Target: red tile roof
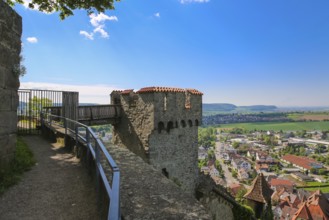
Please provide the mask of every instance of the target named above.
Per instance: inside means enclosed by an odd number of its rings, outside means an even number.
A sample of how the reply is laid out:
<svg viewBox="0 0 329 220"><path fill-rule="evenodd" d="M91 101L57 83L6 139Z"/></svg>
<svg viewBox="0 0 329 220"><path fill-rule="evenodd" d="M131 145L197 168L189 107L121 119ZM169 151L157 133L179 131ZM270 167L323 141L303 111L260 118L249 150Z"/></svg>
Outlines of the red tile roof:
<svg viewBox="0 0 329 220"><path fill-rule="evenodd" d="M299 210L298 209L288 206L283 206L282 209L282 215L281 219L283 220L287 219L284 217L288 216L291 217L289 216L293 216L295 212ZM289 219L291 218L287 218Z"/></svg>
<svg viewBox="0 0 329 220"><path fill-rule="evenodd" d="M263 203L267 203L271 200L271 196L273 193L273 191L269 186L262 173L260 173L255 179L253 182L252 188L244 195L244 198L254 201L260 202Z"/></svg>
<svg viewBox="0 0 329 220"><path fill-rule="evenodd" d="M311 158L303 157L292 155L285 155L281 158L291 163L299 166L309 170L316 164L317 165L321 165L320 163L315 160Z"/></svg>
<svg viewBox="0 0 329 220"><path fill-rule="evenodd" d="M185 89L169 87L143 87L145 88L141 88L137 93L149 93L162 92L166 92L183 93L188 92L195 95L203 95L203 93L195 89Z"/></svg>
<svg viewBox="0 0 329 220"><path fill-rule="evenodd" d="M121 94L125 95L129 95L132 91L133 93L133 89L128 89L121 91Z"/></svg>
<svg viewBox="0 0 329 220"><path fill-rule="evenodd" d="M277 185L284 186L292 186L295 184L291 181L282 179L271 179L270 184L272 186L279 186Z"/></svg>
<svg viewBox="0 0 329 220"><path fill-rule="evenodd" d="M305 202L294 215L292 218L292 220L303 219L311 220L313 219L311 215L310 211L307 206Z"/></svg>
<svg viewBox="0 0 329 220"><path fill-rule="evenodd" d="M232 184L229 186L229 189L232 195L235 196L241 188L244 188L244 186L239 184L234 184L236 183Z"/></svg>
<svg viewBox="0 0 329 220"><path fill-rule="evenodd" d="M313 220L329 220L329 202L325 196L325 195L321 193L322 192L318 190L310 196L307 200L299 209L295 214L292 219L293 220L299 219L300 218Z"/></svg>

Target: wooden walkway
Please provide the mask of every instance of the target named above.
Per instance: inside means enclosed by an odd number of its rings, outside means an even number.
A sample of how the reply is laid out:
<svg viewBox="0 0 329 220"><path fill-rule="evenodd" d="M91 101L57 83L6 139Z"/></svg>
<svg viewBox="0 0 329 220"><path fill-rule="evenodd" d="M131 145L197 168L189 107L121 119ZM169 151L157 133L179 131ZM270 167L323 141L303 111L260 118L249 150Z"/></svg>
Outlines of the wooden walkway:
<svg viewBox="0 0 329 220"><path fill-rule="evenodd" d="M12 220L17 219L25 219L29 220L48 219L99 219L97 207L97 201L96 194L93 182L87 171L81 164L78 159L57 144L51 144L40 136L25 136L24 140L33 152L36 159L37 163L31 170L25 173L20 183L12 187L0 197L0 219Z"/></svg>

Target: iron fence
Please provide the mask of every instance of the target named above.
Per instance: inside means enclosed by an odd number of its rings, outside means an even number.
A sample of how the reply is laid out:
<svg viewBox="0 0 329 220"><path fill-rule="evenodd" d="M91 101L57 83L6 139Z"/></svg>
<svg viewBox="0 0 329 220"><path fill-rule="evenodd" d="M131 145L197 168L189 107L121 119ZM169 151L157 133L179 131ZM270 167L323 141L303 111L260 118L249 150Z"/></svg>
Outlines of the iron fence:
<svg viewBox="0 0 329 220"><path fill-rule="evenodd" d="M23 89L19 89L18 92L19 98L19 102L17 110L18 122L17 126L19 134L39 134L41 133L40 129L41 125L40 117L40 113L47 110L47 107L57 107L61 109L65 107L63 103L67 94L70 96L78 94L77 92L71 92L48 90L43 90ZM72 101L72 105L75 106L73 102Z"/></svg>

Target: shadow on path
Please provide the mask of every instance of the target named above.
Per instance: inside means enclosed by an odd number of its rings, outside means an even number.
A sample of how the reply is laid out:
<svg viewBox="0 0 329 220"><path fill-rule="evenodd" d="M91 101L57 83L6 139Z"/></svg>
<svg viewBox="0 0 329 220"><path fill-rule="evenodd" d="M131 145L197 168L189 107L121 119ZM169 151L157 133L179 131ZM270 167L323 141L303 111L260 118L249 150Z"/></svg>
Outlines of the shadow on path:
<svg viewBox="0 0 329 220"><path fill-rule="evenodd" d="M21 182L10 189L0 197L0 219L4 219L8 220L15 219L29 219L33 220L44 219L99 219L97 211L97 201L95 189L92 179L88 174L87 170L81 164L78 159L57 144L51 144L40 136L27 136L23 138L33 152L38 163L32 169L24 174Z"/></svg>

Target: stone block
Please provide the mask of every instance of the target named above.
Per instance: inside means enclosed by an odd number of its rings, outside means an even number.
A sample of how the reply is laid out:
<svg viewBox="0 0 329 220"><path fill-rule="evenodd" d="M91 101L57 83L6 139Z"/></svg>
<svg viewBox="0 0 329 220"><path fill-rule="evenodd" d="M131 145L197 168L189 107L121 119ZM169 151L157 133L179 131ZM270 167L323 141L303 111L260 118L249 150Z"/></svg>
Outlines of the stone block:
<svg viewBox="0 0 329 220"><path fill-rule="evenodd" d="M16 147L16 139L17 139L16 135L4 135L0 136L0 170L6 167L11 160L12 160L14 156L14 152Z"/></svg>
<svg viewBox="0 0 329 220"><path fill-rule="evenodd" d="M13 65L12 57L12 53L11 53L10 49L2 44L1 45L2 40L0 43L0 66L9 68L8 67ZM0 39L2 39L2 37L0 34Z"/></svg>
<svg viewBox="0 0 329 220"><path fill-rule="evenodd" d="M18 89L20 84L19 80L19 76L15 75L12 68L12 70L7 72L8 74L5 75L5 88L10 89L18 90L16 89Z"/></svg>
<svg viewBox="0 0 329 220"><path fill-rule="evenodd" d="M0 66L0 89L4 89L5 87L5 75L8 74L8 68L7 70L4 66Z"/></svg>
<svg viewBox="0 0 329 220"><path fill-rule="evenodd" d="M14 91L16 90L0 89L0 112L3 111L16 111L18 103L18 97L17 92Z"/></svg>
<svg viewBox="0 0 329 220"><path fill-rule="evenodd" d="M0 111L1 112L0 117L0 136L6 134L13 134L17 132L17 112L15 111Z"/></svg>

